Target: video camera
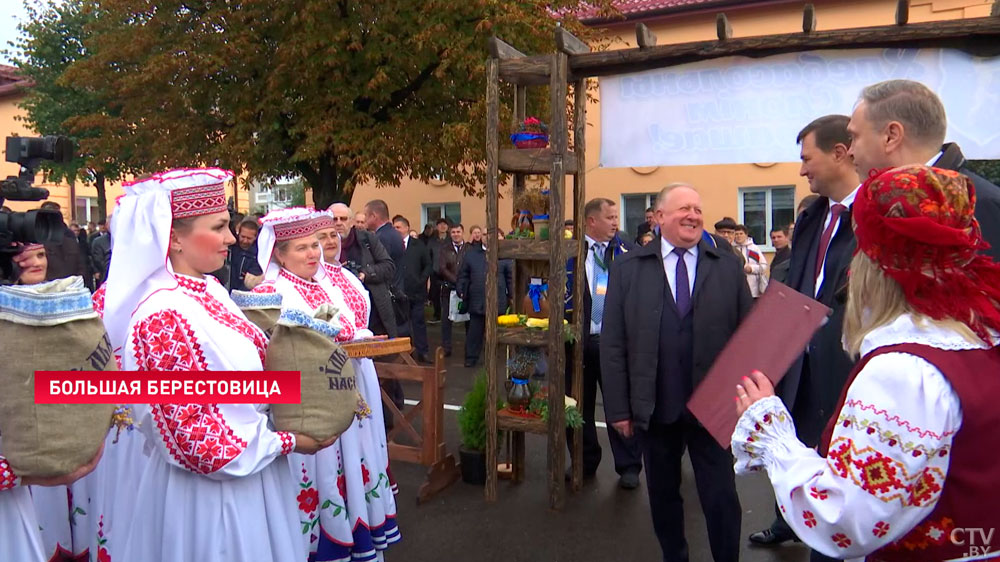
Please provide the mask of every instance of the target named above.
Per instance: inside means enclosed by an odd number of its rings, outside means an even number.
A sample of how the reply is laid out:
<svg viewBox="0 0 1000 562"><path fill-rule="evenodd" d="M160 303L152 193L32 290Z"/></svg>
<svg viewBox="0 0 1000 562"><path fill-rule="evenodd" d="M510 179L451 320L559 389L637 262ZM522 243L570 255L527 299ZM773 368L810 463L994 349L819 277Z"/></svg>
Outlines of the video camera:
<svg viewBox="0 0 1000 562"><path fill-rule="evenodd" d="M19 163L20 168L19 176L9 176L0 182L0 206L6 201L41 201L49 197L48 190L32 186L37 166L45 159L60 163L70 162L74 155L72 140L61 136L46 136L42 137L6 137L6 161ZM0 212L0 267L5 275L9 273L11 255L16 243L45 243L59 240L62 235L63 218L60 212L48 210L32 210L25 212Z"/></svg>

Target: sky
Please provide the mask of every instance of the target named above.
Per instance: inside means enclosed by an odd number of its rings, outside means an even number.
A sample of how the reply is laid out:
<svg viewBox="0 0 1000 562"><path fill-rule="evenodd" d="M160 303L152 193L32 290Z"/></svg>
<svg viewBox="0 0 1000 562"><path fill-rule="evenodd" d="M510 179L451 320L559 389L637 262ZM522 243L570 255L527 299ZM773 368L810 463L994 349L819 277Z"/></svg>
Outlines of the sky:
<svg viewBox="0 0 1000 562"><path fill-rule="evenodd" d="M0 50L5 50L10 48L9 43L15 40L18 34L17 29L17 25L26 15L24 4L24 0L0 0ZM5 55L0 54L0 63L5 64L10 64L9 58ZM26 0L34 5L40 5L43 3L39 0Z"/></svg>

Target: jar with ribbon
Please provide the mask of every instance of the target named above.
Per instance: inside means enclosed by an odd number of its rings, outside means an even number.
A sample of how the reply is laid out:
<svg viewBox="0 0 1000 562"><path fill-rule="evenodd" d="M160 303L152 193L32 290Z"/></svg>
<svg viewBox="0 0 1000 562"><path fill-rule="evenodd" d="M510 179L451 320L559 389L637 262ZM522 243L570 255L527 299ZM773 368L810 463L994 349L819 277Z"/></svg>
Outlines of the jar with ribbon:
<svg viewBox="0 0 1000 562"><path fill-rule="evenodd" d="M532 278L529 282L527 293L522 302L522 309L525 315L532 318L549 318L549 303L547 297L548 286L544 279L540 278Z"/></svg>
<svg viewBox="0 0 1000 562"><path fill-rule="evenodd" d="M527 411L532 399L532 394L529 384L531 375L535 372L537 363L541 353L537 348L519 346L514 348L513 353L507 362L508 379L507 384L507 403L510 410L523 413Z"/></svg>

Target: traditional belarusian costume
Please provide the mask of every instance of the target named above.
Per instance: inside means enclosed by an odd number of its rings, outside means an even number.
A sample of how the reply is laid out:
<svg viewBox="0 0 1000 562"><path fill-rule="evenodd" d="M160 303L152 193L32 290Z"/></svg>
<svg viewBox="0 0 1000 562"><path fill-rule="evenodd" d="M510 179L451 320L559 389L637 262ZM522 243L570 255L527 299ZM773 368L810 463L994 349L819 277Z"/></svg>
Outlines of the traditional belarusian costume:
<svg viewBox="0 0 1000 562"><path fill-rule="evenodd" d="M129 495L134 503L133 520L119 558L124 561L153 560L160 562L208 562L251 561L300 562L307 557L297 531L299 525L295 506L287 491L294 486L286 456L294 449L294 436L268 428L268 406L249 404L148 404L135 406L135 419L152 454L136 490L116 490ZM215 213L226 209L224 183L232 178L231 172L217 169L173 170L125 186L127 196L119 201L116 241L105 299L105 321L113 347L120 351L123 369L148 371L261 370L267 345L266 335L244 317L221 284L209 275L199 278L173 273L168 254L172 220Z"/></svg>
<svg viewBox="0 0 1000 562"><path fill-rule="evenodd" d="M304 539L310 550L310 561L360 561L381 559L383 551L400 538L396 522L395 502L388 476L388 456L381 407L381 395L374 366L370 359L353 359L352 363L356 375L358 390L372 412L361 416L338 439L334 445L314 455L291 455L291 461L300 481L295 491L299 503ZM313 279L302 279L271 260L275 242L301 238L314 234L317 230L332 227L332 216L301 207L273 212L263 218L258 244L260 265L265 272L265 280L253 290L258 293L276 292L282 294L282 308L298 309L310 313L326 302L339 310L337 322L342 328L336 339L343 342L373 336L367 327L370 304L368 295L358 279L338 266L320 267Z"/></svg>
<svg viewBox="0 0 1000 562"><path fill-rule="evenodd" d="M5 560L31 562L42 562L47 560L44 552L34 505L28 487L20 485L20 480L8 464L0 449L0 559Z"/></svg>
<svg viewBox="0 0 1000 562"><path fill-rule="evenodd" d="M874 175L860 189L853 207L858 249L899 285L910 311L870 330L862 341L859 361L841 398L839 413L828 426L819 453L797 441L792 418L779 398L770 396L757 400L743 414L731 440L737 472L767 470L783 517L798 536L816 550L839 560L866 557L870 561L963 559L987 546L995 557L1000 538L991 545L970 543L965 528L1000 529L1000 471L994 457L1000 446L1000 407L1000 347L996 347L1000 318L1000 267L980 253L984 247L974 212L974 188L968 179L954 172L912 165ZM976 339L952 327L964 323Z"/></svg>

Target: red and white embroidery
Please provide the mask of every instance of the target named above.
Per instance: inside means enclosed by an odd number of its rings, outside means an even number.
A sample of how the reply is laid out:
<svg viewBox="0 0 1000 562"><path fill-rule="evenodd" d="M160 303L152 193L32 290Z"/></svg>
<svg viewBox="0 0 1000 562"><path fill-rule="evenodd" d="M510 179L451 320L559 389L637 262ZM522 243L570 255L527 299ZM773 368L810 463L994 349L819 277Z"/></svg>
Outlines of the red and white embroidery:
<svg viewBox="0 0 1000 562"><path fill-rule="evenodd" d="M841 533L837 533L830 538L836 543L838 547L842 548L846 548L850 546L852 542L845 534Z"/></svg>
<svg viewBox="0 0 1000 562"><path fill-rule="evenodd" d="M263 294L272 294L277 293L277 290L273 282L274 281L268 281L254 287L251 291L252 293Z"/></svg>
<svg viewBox="0 0 1000 562"><path fill-rule="evenodd" d="M292 434L287 432L279 431L277 433L281 441L281 455L288 455L294 451L295 444L295 440Z"/></svg>
<svg viewBox="0 0 1000 562"><path fill-rule="evenodd" d="M106 285L102 284L94 293L92 296L92 302L93 308L99 317L103 319L104 314L105 292Z"/></svg>
<svg viewBox="0 0 1000 562"><path fill-rule="evenodd" d="M870 447L856 448L853 440L843 437L837 437L830 445L830 451L827 457L827 463L837 476L851 481L857 486L886 503L897 502L904 506L923 506L932 504L941 493L941 487L944 480L944 471L936 467L927 467L916 473L910 474L903 463ZM915 448L914 453L920 452Z"/></svg>
<svg viewBox="0 0 1000 562"><path fill-rule="evenodd" d="M325 303L332 303L330 298L320 284L313 282L306 281L282 269L279 274L285 279L291 282L292 284L305 301L308 306L314 309Z"/></svg>
<svg viewBox="0 0 1000 562"><path fill-rule="evenodd" d="M364 296L356 287L344 274L341 267L328 264L324 265L332 283L342 291L344 298L354 315L355 319L355 327L358 329L367 329L368 308L368 304Z"/></svg>
<svg viewBox="0 0 1000 562"><path fill-rule="evenodd" d="M4 457L0 457L0 490L8 490L18 485L18 478L14 473L6 459Z"/></svg>
<svg viewBox="0 0 1000 562"><path fill-rule="evenodd" d="M207 283L203 281L178 276L177 279L184 292L201 304L211 317L222 325L232 329L255 344L262 364L265 360L268 341L265 335L257 326L235 314L226 307L219 301L207 292Z"/></svg>
<svg viewBox="0 0 1000 562"><path fill-rule="evenodd" d="M133 328L132 341L133 354L140 370L155 371L194 370L208 370L207 363L193 331L188 322L175 310L165 309L154 313L137 323Z"/></svg>
<svg viewBox="0 0 1000 562"><path fill-rule="evenodd" d="M183 466L196 473L206 474L218 471L235 458L246 449L247 444L234 433L221 414L216 404L153 404L152 415L158 431L170 455Z"/></svg>

